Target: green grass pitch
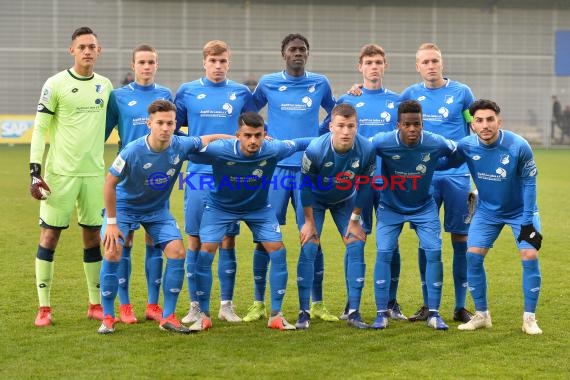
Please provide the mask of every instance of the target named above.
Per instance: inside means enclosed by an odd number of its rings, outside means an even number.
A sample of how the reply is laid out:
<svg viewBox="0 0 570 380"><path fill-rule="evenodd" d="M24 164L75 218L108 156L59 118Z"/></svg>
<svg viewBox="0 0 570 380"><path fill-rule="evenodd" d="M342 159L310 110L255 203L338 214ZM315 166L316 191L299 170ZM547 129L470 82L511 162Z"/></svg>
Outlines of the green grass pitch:
<svg viewBox="0 0 570 380"><path fill-rule="evenodd" d="M444 234L444 285L441 314L451 327L447 332L435 331L420 323L394 322L384 331L355 331L343 323L313 322L307 331L281 332L267 329L266 321L236 324L217 321L219 289L215 279L212 300L213 328L208 332L187 336L179 336L160 331L155 323L144 322L134 325L117 324L116 333L110 336L97 335L98 322L85 319L87 297L82 266L82 248L79 228L74 224L63 233L55 258L55 275L52 293L55 326L39 329L33 325L37 307L34 272L34 263L39 234L37 225L38 203L29 196L28 160L29 146L0 146L1 167L0 304L0 379L52 378L138 378L249 378L256 379L331 378L377 379L383 377L406 378L568 378L570 371L570 294L569 287L570 261L569 174L570 151L536 151L536 159L539 167L538 192L544 240L540 255L543 280L537 316L544 335L528 336L521 332L522 314L521 265L511 232L505 228L486 260L493 329L461 333L452 319L453 293L449 236ZM329 216L322 239L325 255L325 302L332 311L340 314L345 302L343 275L343 245ZM402 270L399 297L404 313L412 314L421 303L416 254L417 239L407 227L401 236ZM238 314L243 315L253 299L251 233L244 225L238 240L238 272L235 298ZM283 228L284 240L288 250L289 280L284 306L285 315L293 324L297 316L296 262L299 248L297 231L290 216L289 224ZM141 321L147 297L144 276L144 242L139 231L133 248L132 303ZM366 246L367 275L361 311L365 320L371 321L375 315L372 285L372 275L375 257L375 243L372 235ZM171 207L182 226L182 191L174 189ZM186 283L179 300L177 314L183 316L188 306ZM111 162L115 149L110 147L106 152L107 165ZM468 296L468 308L474 308Z"/></svg>

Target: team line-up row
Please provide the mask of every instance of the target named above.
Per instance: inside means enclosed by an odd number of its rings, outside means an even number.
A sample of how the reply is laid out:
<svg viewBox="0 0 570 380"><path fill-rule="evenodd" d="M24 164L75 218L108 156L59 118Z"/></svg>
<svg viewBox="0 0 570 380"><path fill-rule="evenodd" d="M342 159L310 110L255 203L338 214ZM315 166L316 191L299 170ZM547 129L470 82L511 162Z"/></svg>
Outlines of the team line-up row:
<svg viewBox="0 0 570 380"><path fill-rule="evenodd" d="M42 88L31 145L30 162L32 196L40 200L41 235L36 258L36 280L40 306L35 322L36 326L52 325L50 295L55 250L61 231L67 227L74 207L83 231L84 265L89 294L88 318L103 320L98 333L114 333L116 322L137 323L129 298L130 257L134 231L142 225L145 229L146 251L145 268L148 296L145 318L158 321L161 329L182 333L211 329L210 300L213 255L219 250L218 274L222 299L218 317L229 322L252 321L266 317L265 292L267 279L270 286L269 328L283 330L308 329L312 317L332 321L344 318L352 328L386 329L389 319L406 319L396 299L400 268L398 238L404 223L409 222L419 237L418 259L424 304L408 320L423 320L436 331L449 328L439 313L443 272L438 211L444 205L444 229L452 235L455 300L454 318L462 331L490 327L484 257L506 223L512 228L522 260L524 307L522 330L528 334L541 334L535 315L541 280L538 257L542 238L536 203L536 167L529 144L519 136L501 128L500 106L489 100L476 100L468 86L444 77L442 53L434 43L421 44L416 55L416 69L423 80L398 94L384 88L382 82L387 65L386 54L378 44L368 44L361 48L358 67L364 81L335 101L326 76L304 70L309 54L309 41L299 33L285 36L281 46L285 70L262 76L252 94L248 88L227 78L230 62L230 47L221 40L208 41L203 50L204 77L182 85L175 94L154 82L159 57L153 46L141 45L133 50L135 81L113 91L110 81L93 70L101 49L95 33L86 26L73 32L70 50L75 65L49 78ZM347 305L340 318L330 313L324 304L322 289L324 270L321 236L325 212L329 210L345 245L344 265ZM254 302L242 320L232 304L236 269L235 237L239 234L239 220L249 225L256 243L253 254ZM290 199L294 205L301 244L296 275L300 309L296 324L289 324L281 310L288 277L285 248L280 231ZM365 274L364 245L376 216L377 253L373 276L377 317L370 325L362 320L359 309ZM184 203L184 230L188 239L187 251L167 201L185 160L188 174ZM116 127L122 147L104 178L104 141ZM186 275L191 306L180 322L173 313ZM260 186L273 177L315 185L298 188ZM377 190L378 178L415 178L387 191ZM342 179L344 187L317 187L319 178ZM473 315L464 307L468 287L477 310ZM469 210L467 201L471 190L470 172L478 191ZM41 172L47 134L51 139L43 176ZM164 173L159 190L152 185L157 173ZM214 189L198 186L206 178L214 180ZM251 187L237 186L236 178L247 178ZM319 123L319 108L326 110L327 117ZM160 284L163 288L163 308L158 303ZM188 126L189 136L180 136L181 126ZM267 106L266 122L257 112ZM114 303L118 295L120 306L117 318ZM236 186L219 186L223 179Z"/></svg>

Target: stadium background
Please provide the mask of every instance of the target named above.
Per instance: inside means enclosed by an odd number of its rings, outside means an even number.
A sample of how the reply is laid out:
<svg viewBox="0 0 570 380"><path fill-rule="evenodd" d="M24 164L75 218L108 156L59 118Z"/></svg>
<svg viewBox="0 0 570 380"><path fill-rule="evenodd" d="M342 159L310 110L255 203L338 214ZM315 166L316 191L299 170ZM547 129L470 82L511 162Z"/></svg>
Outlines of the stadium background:
<svg viewBox="0 0 570 380"><path fill-rule="evenodd" d="M501 105L508 128L518 131L536 145L550 146L551 95L557 95L563 107L570 103L570 76L555 76L555 31L570 29L570 1L552 0L475 0L467 2L449 1L385 1L363 0L344 1L290 0L285 2L256 0L229 1L71 0L25 0L0 3L0 116L4 115L2 137L13 137L31 127L30 117L16 115L33 115L42 84L48 77L72 64L68 51L70 34L77 26L90 25L98 34L103 50L95 71L109 77L117 87L129 69L133 47L141 43L150 43L159 50L159 67L157 82L176 90L181 83L197 78L202 74L201 47L210 39L226 40L232 48L231 79L242 82L250 75L256 77L282 69L283 65L280 53L280 42L287 33L303 33L312 45L307 69L328 75L336 97L362 78L356 69L359 47L371 42L380 44L387 50L389 66L384 82L386 87L398 92L420 79L414 68L416 48L423 42L434 41L443 50L446 77L469 84L476 96L494 99Z"/></svg>

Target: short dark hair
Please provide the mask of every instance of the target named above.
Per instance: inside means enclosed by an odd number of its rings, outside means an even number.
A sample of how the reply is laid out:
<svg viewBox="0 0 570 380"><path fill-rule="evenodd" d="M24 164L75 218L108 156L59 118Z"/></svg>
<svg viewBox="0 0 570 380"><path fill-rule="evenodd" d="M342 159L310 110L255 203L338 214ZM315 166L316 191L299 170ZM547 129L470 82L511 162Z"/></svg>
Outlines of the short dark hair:
<svg viewBox="0 0 570 380"><path fill-rule="evenodd" d="M141 44L134 48L132 54L132 62L135 62L135 57L136 53L141 52L150 52L155 53L158 57L158 54L156 50L153 46L146 44Z"/></svg>
<svg viewBox="0 0 570 380"><path fill-rule="evenodd" d="M418 101L414 100L408 100L401 102L398 108L398 120L400 120L400 116L403 114L410 113L417 113L422 114L422 109L421 105Z"/></svg>
<svg viewBox="0 0 570 380"><path fill-rule="evenodd" d="M160 99L162 100L156 100L151 103L148 108L148 113L149 115L153 114L157 112L167 112L172 111L176 112L176 108L175 104L170 101Z"/></svg>
<svg viewBox="0 0 570 380"><path fill-rule="evenodd" d="M93 31L91 28L87 27L83 26L85 27L80 27L76 29L73 33L71 37L71 41L73 41L78 37L82 35L92 35L96 37L98 36L93 32Z"/></svg>
<svg viewBox="0 0 570 380"><path fill-rule="evenodd" d="M255 112L245 112L240 115L238 119L238 128L241 128L243 126L247 126L255 128L264 127L264 120L262 116Z"/></svg>
<svg viewBox="0 0 570 380"><path fill-rule="evenodd" d="M496 115L500 115L500 108L496 102L486 99L479 99L474 102L469 108L470 116L474 116L475 112L479 110L484 110L488 109L494 111Z"/></svg>
<svg viewBox="0 0 570 380"><path fill-rule="evenodd" d="M281 52L284 53L285 51L286 46L292 41L296 39L298 39L302 40L305 44L307 48L307 50L310 50L309 42L308 42L307 38L300 34L296 33L294 34L290 34L285 37L282 41L281 48Z"/></svg>
<svg viewBox="0 0 570 380"><path fill-rule="evenodd" d="M357 114L356 110L351 104L347 103L339 103L341 104L337 104L332 110L331 113L331 117L338 116L336 115L341 116L347 118L354 116Z"/></svg>

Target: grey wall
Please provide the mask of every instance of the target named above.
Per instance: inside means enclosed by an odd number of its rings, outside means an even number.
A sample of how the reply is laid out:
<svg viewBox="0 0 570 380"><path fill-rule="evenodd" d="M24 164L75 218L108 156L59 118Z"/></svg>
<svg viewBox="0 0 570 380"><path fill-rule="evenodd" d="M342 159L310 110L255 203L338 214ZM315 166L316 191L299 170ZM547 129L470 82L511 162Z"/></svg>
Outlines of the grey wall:
<svg viewBox="0 0 570 380"><path fill-rule="evenodd" d="M489 97L500 103L507 128L518 130L536 143L548 142L552 94L558 95L563 105L570 104L570 77L554 77L554 32L559 29L570 29L570 1L493 0L471 1L466 5L457 5L455 1L319 1L315 0L257 1L108 0L1 0L0 5L0 113L33 114L41 87L46 78L72 65L72 60L67 51L71 33L77 26L90 25L98 34L104 49L95 71L108 77L117 85L129 69L132 48L141 43L150 43L159 50L159 72L157 81L175 91L180 84L201 76L201 48L209 39L223 39L232 46L231 78L241 82L249 74L257 76L282 69L280 42L287 33L297 32L306 35L312 45L308 69L327 74L337 95L362 79L355 68L359 49L365 43L375 42L386 48L390 66L384 81L386 87L398 92L420 79L415 70L415 51L422 42L433 41L443 50L446 76L469 84L477 97Z"/></svg>

